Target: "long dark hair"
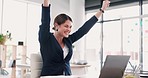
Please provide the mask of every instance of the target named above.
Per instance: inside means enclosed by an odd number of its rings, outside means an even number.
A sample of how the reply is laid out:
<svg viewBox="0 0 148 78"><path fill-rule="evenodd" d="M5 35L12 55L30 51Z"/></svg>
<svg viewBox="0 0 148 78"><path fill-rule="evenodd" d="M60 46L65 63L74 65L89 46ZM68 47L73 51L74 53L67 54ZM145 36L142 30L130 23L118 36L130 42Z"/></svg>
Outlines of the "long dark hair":
<svg viewBox="0 0 148 78"><path fill-rule="evenodd" d="M63 24L63 22L64 24L66 20L70 20L72 22L71 16L70 18L68 15L64 14L60 14L56 16L54 20L54 24L57 23L59 25ZM55 26L53 28L55 31Z"/></svg>

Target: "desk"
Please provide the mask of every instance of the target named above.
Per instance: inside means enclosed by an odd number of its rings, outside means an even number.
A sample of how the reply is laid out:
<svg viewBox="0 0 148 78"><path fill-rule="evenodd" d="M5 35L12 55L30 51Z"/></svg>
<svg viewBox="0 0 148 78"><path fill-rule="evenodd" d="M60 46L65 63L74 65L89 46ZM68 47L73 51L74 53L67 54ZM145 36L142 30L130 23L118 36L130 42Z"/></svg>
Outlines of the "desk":
<svg viewBox="0 0 148 78"><path fill-rule="evenodd" d="M88 70L86 69L92 65L81 65L71 64L71 70L73 75L82 75L86 74Z"/></svg>
<svg viewBox="0 0 148 78"><path fill-rule="evenodd" d="M30 69L30 65L26 64L19 64L15 66L19 67L17 68L21 68L21 78L25 78L24 77L26 73L26 70L29 69Z"/></svg>
<svg viewBox="0 0 148 78"><path fill-rule="evenodd" d="M92 65L81 65L71 64L71 68L79 68L90 67Z"/></svg>
<svg viewBox="0 0 148 78"><path fill-rule="evenodd" d="M87 78L86 75L74 75L70 76L45 76L39 78Z"/></svg>
<svg viewBox="0 0 148 78"><path fill-rule="evenodd" d="M19 68L23 68L30 69L30 65L26 64L17 64L19 65L15 65Z"/></svg>
<svg viewBox="0 0 148 78"><path fill-rule="evenodd" d="M89 65L81 65L71 64L71 70L73 75L85 75L87 72L87 68L91 66ZM25 71L26 69L30 69L32 67L30 65L24 64L20 64L15 66L19 67L17 68L21 68L21 74L22 78L23 78L23 77L26 72ZM74 77L75 78L79 77L78 76L74 76ZM73 78L73 77L69 77L72 78ZM53 76L52 75L52 77L53 77ZM67 77L66 76L66 78L67 78Z"/></svg>

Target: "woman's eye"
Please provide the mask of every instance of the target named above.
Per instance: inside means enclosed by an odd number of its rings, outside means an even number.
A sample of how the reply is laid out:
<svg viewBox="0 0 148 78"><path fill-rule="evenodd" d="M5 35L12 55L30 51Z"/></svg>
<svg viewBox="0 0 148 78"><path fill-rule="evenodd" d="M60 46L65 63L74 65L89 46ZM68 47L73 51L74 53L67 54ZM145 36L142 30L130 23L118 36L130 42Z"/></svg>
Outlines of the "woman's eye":
<svg viewBox="0 0 148 78"><path fill-rule="evenodd" d="M72 26L69 26L67 25L63 27L69 28L72 28Z"/></svg>
<svg viewBox="0 0 148 78"><path fill-rule="evenodd" d="M65 27L68 28L67 24Z"/></svg>
<svg viewBox="0 0 148 78"><path fill-rule="evenodd" d="M72 26L69 27L72 28Z"/></svg>

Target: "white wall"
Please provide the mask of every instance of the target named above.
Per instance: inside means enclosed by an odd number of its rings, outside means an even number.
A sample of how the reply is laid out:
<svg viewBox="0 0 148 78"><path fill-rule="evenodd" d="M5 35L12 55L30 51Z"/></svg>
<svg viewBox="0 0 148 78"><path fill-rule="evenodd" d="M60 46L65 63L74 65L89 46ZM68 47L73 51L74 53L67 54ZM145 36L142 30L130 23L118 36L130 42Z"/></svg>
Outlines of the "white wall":
<svg viewBox="0 0 148 78"><path fill-rule="evenodd" d="M31 53L36 53L40 51L39 46L38 37L38 33L41 17L41 5L43 0L11 0L4 0L4 4L7 4L5 5L4 6L4 14L3 19L0 19L0 21L3 20L2 30L4 34L7 31L5 30L10 30L12 34L12 37L13 45L17 45L18 41L23 41L24 43L27 47L27 54L29 57ZM69 0L51 0L51 5L52 3L51 10L51 28L53 25L52 20L53 22L54 17L60 13L65 13L69 15L70 14L69 5ZM19 5L14 5L13 3L17 4ZM0 14L2 13L0 8ZM1 5L0 7L1 9ZM28 5L28 9L27 7ZM13 8L13 12L12 10ZM9 16L11 17L8 17ZM17 37L19 38L16 38Z"/></svg>
<svg viewBox="0 0 148 78"><path fill-rule="evenodd" d="M52 22L54 17L55 18L58 14L62 13L66 13L66 14L70 15L70 9L69 0L50 0L52 6L51 7L51 12L52 10L51 14L52 18L51 16L51 20ZM22 1L32 3L42 4L43 0L19 0L17 1ZM51 25L54 25L52 23L51 21Z"/></svg>

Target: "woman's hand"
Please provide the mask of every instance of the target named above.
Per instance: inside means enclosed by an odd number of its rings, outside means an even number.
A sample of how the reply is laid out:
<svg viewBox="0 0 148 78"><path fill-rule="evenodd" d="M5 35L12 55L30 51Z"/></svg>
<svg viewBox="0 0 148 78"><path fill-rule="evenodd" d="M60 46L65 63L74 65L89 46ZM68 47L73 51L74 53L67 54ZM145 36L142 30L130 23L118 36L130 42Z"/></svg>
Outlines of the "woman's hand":
<svg viewBox="0 0 148 78"><path fill-rule="evenodd" d="M104 14L104 10L108 9L106 8L109 7L110 1L108 0L104 0L103 3L102 7L101 8L95 15L98 19L102 14L103 12Z"/></svg>
<svg viewBox="0 0 148 78"><path fill-rule="evenodd" d="M104 0L103 3L102 7L101 8L103 11L107 9L108 6L109 8L110 1L108 0Z"/></svg>
<svg viewBox="0 0 148 78"><path fill-rule="evenodd" d="M43 5L44 7L48 7L50 3L50 0L44 0Z"/></svg>

